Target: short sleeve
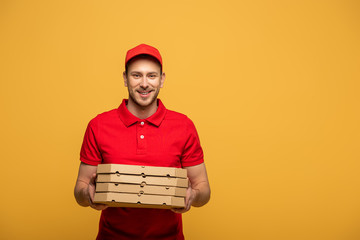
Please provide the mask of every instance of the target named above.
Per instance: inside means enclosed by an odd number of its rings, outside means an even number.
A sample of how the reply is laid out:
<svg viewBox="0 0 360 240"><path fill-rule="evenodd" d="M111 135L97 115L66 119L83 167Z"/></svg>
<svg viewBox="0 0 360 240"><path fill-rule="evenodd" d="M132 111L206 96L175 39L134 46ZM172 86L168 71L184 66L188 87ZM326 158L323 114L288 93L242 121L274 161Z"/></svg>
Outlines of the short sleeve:
<svg viewBox="0 0 360 240"><path fill-rule="evenodd" d="M195 127L193 123L189 118L187 124L187 129L186 133L187 139L181 158L181 161L182 167L186 167L193 166L203 163L204 161L203 151L201 146L200 143L199 137Z"/></svg>
<svg viewBox="0 0 360 240"><path fill-rule="evenodd" d="M97 165L101 163L102 159L98 144L98 134L97 136L98 130L98 125L96 119L97 118L93 118L89 123L86 130L83 141L80 153L80 160L83 162L87 164L93 165Z"/></svg>

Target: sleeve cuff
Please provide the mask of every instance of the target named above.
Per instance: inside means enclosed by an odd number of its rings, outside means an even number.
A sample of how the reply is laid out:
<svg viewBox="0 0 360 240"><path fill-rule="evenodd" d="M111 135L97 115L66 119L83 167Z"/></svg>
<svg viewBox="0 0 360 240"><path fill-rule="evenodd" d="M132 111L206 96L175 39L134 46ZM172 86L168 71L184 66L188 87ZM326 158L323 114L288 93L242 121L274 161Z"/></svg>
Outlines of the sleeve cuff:
<svg viewBox="0 0 360 240"><path fill-rule="evenodd" d="M203 157L202 159L195 160L190 162L184 162L182 163L182 167L189 167L198 165L204 162L204 161Z"/></svg>
<svg viewBox="0 0 360 240"><path fill-rule="evenodd" d="M80 161L86 164L87 164L91 165L96 166L102 162L87 159L82 157L80 157Z"/></svg>

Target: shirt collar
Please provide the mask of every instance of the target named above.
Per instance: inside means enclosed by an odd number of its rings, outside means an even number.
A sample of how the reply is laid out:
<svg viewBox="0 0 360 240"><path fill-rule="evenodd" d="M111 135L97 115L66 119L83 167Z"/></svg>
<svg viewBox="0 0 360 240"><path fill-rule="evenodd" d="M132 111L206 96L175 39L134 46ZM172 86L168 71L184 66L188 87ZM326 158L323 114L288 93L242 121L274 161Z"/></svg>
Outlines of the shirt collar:
<svg viewBox="0 0 360 240"><path fill-rule="evenodd" d="M164 118L166 114L166 109L160 99L157 99L157 102L158 106L157 110L154 114L149 117L145 119L140 119L132 114L127 108L126 106L128 101L128 99L123 99L123 100L118 109L118 113L120 118L125 125L127 127L128 127L139 121L147 121L152 124L158 127L159 127Z"/></svg>

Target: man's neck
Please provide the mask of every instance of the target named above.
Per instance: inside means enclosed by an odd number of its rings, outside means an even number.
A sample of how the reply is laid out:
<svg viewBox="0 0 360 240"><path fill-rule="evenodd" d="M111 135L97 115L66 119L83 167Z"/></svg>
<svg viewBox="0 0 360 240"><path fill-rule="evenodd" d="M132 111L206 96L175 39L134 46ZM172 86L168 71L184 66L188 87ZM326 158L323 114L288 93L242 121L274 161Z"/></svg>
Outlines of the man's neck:
<svg viewBox="0 0 360 240"><path fill-rule="evenodd" d="M149 117L154 114L157 110L157 100L154 101L151 105L144 107L142 107L137 104L129 97L128 102L126 106L130 113L131 113L135 116L141 119L145 119Z"/></svg>

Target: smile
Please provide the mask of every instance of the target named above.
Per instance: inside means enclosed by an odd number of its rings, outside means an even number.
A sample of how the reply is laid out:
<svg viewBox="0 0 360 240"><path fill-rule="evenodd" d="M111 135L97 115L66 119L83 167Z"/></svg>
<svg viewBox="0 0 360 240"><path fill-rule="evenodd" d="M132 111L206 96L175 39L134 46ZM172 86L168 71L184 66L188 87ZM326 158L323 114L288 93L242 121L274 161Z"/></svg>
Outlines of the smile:
<svg viewBox="0 0 360 240"><path fill-rule="evenodd" d="M136 91L143 97L147 97L152 91L153 90L149 91Z"/></svg>

